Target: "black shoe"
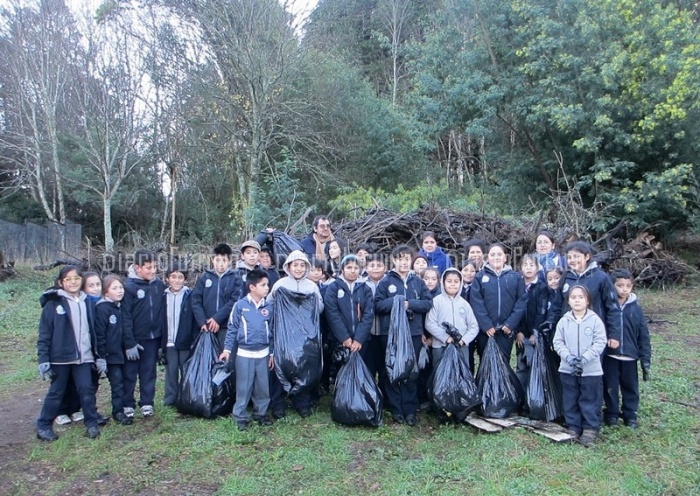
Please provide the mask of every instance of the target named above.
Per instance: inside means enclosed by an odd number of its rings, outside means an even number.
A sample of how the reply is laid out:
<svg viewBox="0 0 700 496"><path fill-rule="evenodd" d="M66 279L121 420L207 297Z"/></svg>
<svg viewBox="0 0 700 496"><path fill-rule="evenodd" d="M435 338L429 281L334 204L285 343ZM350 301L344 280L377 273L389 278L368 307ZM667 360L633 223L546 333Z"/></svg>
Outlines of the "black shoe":
<svg viewBox="0 0 700 496"><path fill-rule="evenodd" d="M103 416L98 414L98 426L105 426L110 421L110 417L106 416Z"/></svg>
<svg viewBox="0 0 700 496"><path fill-rule="evenodd" d="M38 439L44 441L48 442L52 442L58 439L58 437L53 430L49 428L50 429L42 430L37 430L36 435Z"/></svg>
<svg viewBox="0 0 700 496"><path fill-rule="evenodd" d="M283 410L276 410L272 412L272 416L277 420L279 420L285 417L286 416L286 412Z"/></svg>
<svg viewBox="0 0 700 496"><path fill-rule="evenodd" d="M99 437L100 437L101 433L100 432L99 427L95 426L93 427L89 427L87 430L87 437L91 439L95 439Z"/></svg>
<svg viewBox="0 0 700 496"><path fill-rule="evenodd" d="M403 415L400 415L398 414L393 416L393 421L398 424L404 424L405 422Z"/></svg>
<svg viewBox="0 0 700 496"><path fill-rule="evenodd" d="M604 420L605 425L611 427L618 426L619 420L619 418L617 417L606 417Z"/></svg>
<svg viewBox="0 0 700 496"><path fill-rule="evenodd" d="M132 425L133 421L133 418L131 417L126 416L123 412L117 412L114 416L115 421L122 425Z"/></svg>
<svg viewBox="0 0 700 496"><path fill-rule="evenodd" d="M582 433L578 439L578 442L584 446L591 447L597 438L597 431L590 429L584 429Z"/></svg>
<svg viewBox="0 0 700 496"><path fill-rule="evenodd" d="M247 421L238 421L237 424L238 431L245 431L247 430L249 426L249 422Z"/></svg>
<svg viewBox="0 0 700 496"><path fill-rule="evenodd" d="M625 420L625 425L631 429L636 429L638 428L638 424L637 420Z"/></svg>
<svg viewBox="0 0 700 496"><path fill-rule="evenodd" d="M417 423L417 419L416 415L410 414L405 417L406 424L410 426L415 426Z"/></svg>
<svg viewBox="0 0 700 496"><path fill-rule="evenodd" d="M259 426L269 426L273 425L273 423L271 419L267 416L256 417L257 423L258 421Z"/></svg>
<svg viewBox="0 0 700 496"><path fill-rule="evenodd" d="M302 418L306 418L310 416L311 416L312 413L310 409L308 408L303 408L299 410L298 413Z"/></svg>

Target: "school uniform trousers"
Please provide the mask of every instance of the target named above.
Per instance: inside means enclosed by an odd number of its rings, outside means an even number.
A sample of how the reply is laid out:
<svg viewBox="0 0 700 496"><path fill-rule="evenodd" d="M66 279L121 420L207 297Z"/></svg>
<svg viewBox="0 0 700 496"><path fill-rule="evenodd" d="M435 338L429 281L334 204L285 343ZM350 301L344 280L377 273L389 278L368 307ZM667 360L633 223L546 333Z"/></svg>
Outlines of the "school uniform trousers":
<svg viewBox="0 0 700 496"><path fill-rule="evenodd" d="M135 390L137 379L139 380L140 390L140 395L139 406L154 405L156 388L158 351L161 345L161 337L142 340L138 342L144 349L139 351L140 359L133 361L126 361L124 368L124 407L135 408Z"/></svg>
<svg viewBox="0 0 700 496"><path fill-rule="evenodd" d="M606 408L604 415L606 420L615 421L621 416L625 422L637 421L637 412L639 405L639 385L637 360L621 360L605 354L602 358L604 390L604 397ZM622 408L620 408L620 391L622 398Z"/></svg>
<svg viewBox="0 0 700 496"><path fill-rule="evenodd" d="M98 426L98 414L96 408L95 393L92 376L93 363L84 363L80 364L69 364L63 365L51 364L51 369L54 374L39 417L37 421L37 429L42 430L51 429L54 419L58 416L62 405L62 401L70 379L74 381L84 416L84 423L87 428Z"/></svg>

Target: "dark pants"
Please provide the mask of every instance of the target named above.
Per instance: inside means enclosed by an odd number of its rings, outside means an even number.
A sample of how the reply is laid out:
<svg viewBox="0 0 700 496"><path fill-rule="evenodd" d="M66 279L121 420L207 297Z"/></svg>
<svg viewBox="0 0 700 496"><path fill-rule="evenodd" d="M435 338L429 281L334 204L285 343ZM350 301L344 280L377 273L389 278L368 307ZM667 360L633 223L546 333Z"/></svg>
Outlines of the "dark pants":
<svg viewBox="0 0 700 496"><path fill-rule="evenodd" d="M124 381L123 377L124 369L124 364L108 364L107 375L110 384L112 407L112 416L114 416L118 413L123 412L124 404Z"/></svg>
<svg viewBox="0 0 700 496"><path fill-rule="evenodd" d="M98 417L96 406L95 392L92 377L92 362L72 365L50 365L54 374L39 417L37 421L37 429L42 430L51 429L54 419L58 416L67 387L69 379L73 378L84 416L84 422L87 428L98 426Z"/></svg>
<svg viewBox="0 0 700 496"><path fill-rule="evenodd" d="M500 349L504 355L507 363L510 363L511 355L514 341L515 340L499 331L495 333L494 338ZM479 357L482 358L485 349L488 342L489 336L484 332L479 331L476 340L476 346ZM514 337L514 333L510 334L515 338Z"/></svg>
<svg viewBox="0 0 700 496"><path fill-rule="evenodd" d="M140 390L139 406L154 405L157 374L157 364L158 350L160 347L160 339L157 338L140 341L139 343L144 349L139 351L140 356L139 360L126 362L124 368L124 407L135 408L135 388L138 379Z"/></svg>
<svg viewBox="0 0 700 496"><path fill-rule="evenodd" d="M468 363L471 371L474 376L475 373L475 364L476 342L476 338L469 343L468 348Z"/></svg>
<svg viewBox="0 0 700 496"><path fill-rule="evenodd" d="M80 400L75 383L72 378L69 378L65 394L58 415L64 415L71 416L72 414L80 411ZM95 394L96 396L99 386L99 381L100 375L93 367L92 375L92 379L95 390Z"/></svg>
<svg viewBox="0 0 700 496"><path fill-rule="evenodd" d="M625 361L617 360L606 355L602 358L605 410L604 415L606 420L617 421L620 414L625 422L637 421L637 412L639 405L639 386L637 360ZM622 408L620 411L620 392L622 397Z"/></svg>
<svg viewBox="0 0 700 496"><path fill-rule="evenodd" d="M525 338L524 343L524 347L516 349L516 370L515 372L524 392L527 392L529 383L532 361L534 354L534 346L530 343L529 338Z"/></svg>
<svg viewBox="0 0 700 496"><path fill-rule="evenodd" d="M183 367L190 354L189 350L179 350L173 346L166 347L166 357L167 363L165 367L164 405L169 406L173 406L176 404L179 394L180 382L183 375Z"/></svg>
<svg viewBox="0 0 700 496"><path fill-rule="evenodd" d="M603 390L602 376L594 376L578 377L565 373L560 373L563 390L563 407L565 420L568 428L580 434L585 429L598 431L601 425L602 411L601 413Z"/></svg>
<svg viewBox="0 0 700 496"><path fill-rule="evenodd" d="M269 383L270 403L269 409L276 414L286 412L286 393L274 370L268 372Z"/></svg>
<svg viewBox="0 0 700 496"><path fill-rule="evenodd" d="M386 394L387 405L392 414L405 416L412 415L416 415L419 406L417 390L417 378L392 385L388 378L388 374L385 367L381 372L380 379L380 383L383 381ZM420 351L422 347L422 340L420 335L411 337L414 349L415 360L418 361ZM387 334L380 336L382 350L386 353L388 338Z"/></svg>

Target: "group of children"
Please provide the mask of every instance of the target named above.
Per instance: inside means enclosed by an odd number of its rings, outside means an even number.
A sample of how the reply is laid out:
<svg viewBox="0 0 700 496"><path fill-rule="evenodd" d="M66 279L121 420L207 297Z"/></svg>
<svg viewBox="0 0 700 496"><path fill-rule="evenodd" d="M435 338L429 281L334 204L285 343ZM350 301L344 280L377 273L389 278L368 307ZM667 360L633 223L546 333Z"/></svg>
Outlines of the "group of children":
<svg viewBox="0 0 700 496"><path fill-rule="evenodd" d="M51 427L56 418L67 413L64 399L75 389L89 438L98 437L101 418L94 405L99 375L106 374L112 390L112 419L126 426L132 422L136 411L135 386L139 382L141 416L153 416L158 362L165 364L164 405L176 405L183 366L200 331L216 333L222 351L220 360L232 360L236 374L236 399L232 414L239 429L246 430L252 420L247 408L252 399L254 420L264 427L286 415L287 397L274 367L275 294L280 288L313 297L324 343L324 369L321 375L321 390L330 388L337 365L333 359L337 350L360 354L373 377L377 379L394 422L416 426L421 403L429 401L426 373L395 384L388 379L385 360L395 296L402 295L416 361L423 347L430 347L433 368L437 367L447 345L455 344L475 372L475 354L481 356L489 339L494 339L508 362L516 344L516 374L526 389L537 333L544 333L545 341L560 358L559 372L563 386L564 419L571 435L587 446L593 442L602 423L615 426L621 416L627 426L636 427L639 398L637 362L641 362L644 380L649 376L651 351L646 320L633 292L633 278L628 271L617 271L609 276L592 260L592 247L580 241L567 245L564 256L557 252L551 233L538 233L535 254L523 256L518 272L509 266L506 246L473 240L465 245L466 262L454 269L449 256L439 248L434 232L426 232L419 252L404 244L391 252L391 270L387 270L384 256L372 253L370 244L358 246L355 254L344 254L344 245L328 233L313 238L313 258L301 251L291 252L282 266L284 277L276 272L268 249L253 241L243 242L239 263L232 269L233 251L227 244L216 245L211 256L212 268L200 276L193 291L186 287L187 269L176 265L167 268L165 283L155 277L157 261L155 253L138 249L126 281L109 274L96 291L76 267L62 267L53 288L43 293L38 345L39 373L52 381L37 424L37 438L49 441L58 438ZM303 418L311 414L319 399L319 388L313 386L290 395L291 405ZM338 245L323 256L323 248L331 243Z"/></svg>

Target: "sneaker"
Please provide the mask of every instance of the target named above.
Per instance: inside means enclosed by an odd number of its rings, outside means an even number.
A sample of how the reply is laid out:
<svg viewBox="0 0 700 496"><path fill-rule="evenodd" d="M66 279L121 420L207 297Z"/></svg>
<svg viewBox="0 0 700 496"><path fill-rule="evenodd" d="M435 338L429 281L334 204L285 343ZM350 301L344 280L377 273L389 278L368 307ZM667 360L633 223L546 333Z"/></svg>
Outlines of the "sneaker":
<svg viewBox="0 0 700 496"><path fill-rule="evenodd" d="M238 421L237 424L238 431L245 431L248 429L249 423L248 421Z"/></svg>
<svg viewBox="0 0 700 496"><path fill-rule="evenodd" d="M125 416L132 418L135 416L135 409L131 407L124 407L123 411Z"/></svg>
<svg viewBox="0 0 700 496"><path fill-rule="evenodd" d="M577 441L579 437L579 433L577 431L569 429L569 430L566 431L566 434L570 435L572 438L571 440L573 441Z"/></svg>
<svg viewBox="0 0 700 496"><path fill-rule="evenodd" d="M417 425L417 419L416 415L410 414L405 417L405 421L407 425L412 427Z"/></svg>
<svg viewBox="0 0 700 496"><path fill-rule="evenodd" d="M261 416L256 418L257 422L258 422L259 426L263 426L265 427L273 425L273 423L271 419L266 415L265 416Z"/></svg>
<svg viewBox="0 0 700 496"><path fill-rule="evenodd" d="M115 421L122 425L131 425L133 422L133 418L128 416L122 412L117 412L114 416Z"/></svg>
<svg viewBox="0 0 700 496"><path fill-rule="evenodd" d="M84 420L84 416L82 412L80 411L73 413L70 417L73 423L74 422L79 422L83 420Z"/></svg>
<svg viewBox="0 0 700 496"><path fill-rule="evenodd" d="M58 415L60 416L56 417L55 422L58 425L66 425L71 423L72 422L71 418L67 415Z"/></svg>
<svg viewBox="0 0 700 496"><path fill-rule="evenodd" d="M608 426L613 427L618 426L619 422L619 418L617 417L606 417L604 420L605 425Z"/></svg>
<svg viewBox="0 0 700 496"><path fill-rule="evenodd" d="M581 435L577 441L584 446L588 447L592 446L597 437L597 431L590 429L584 429Z"/></svg>
<svg viewBox="0 0 700 496"><path fill-rule="evenodd" d="M638 424L637 420L635 420L629 419L631 420L626 420L625 419L624 424L631 429L636 429L638 428Z"/></svg>
<svg viewBox="0 0 700 496"><path fill-rule="evenodd" d="M87 430L86 434L88 438L93 439L100 437L100 432L99 427L94 426L96 427L89 427Z"/></svg>
<svg viewBox="0 0 700 496"><path fill-rule="evenodd" d="M405 422L403 415L397 414L395 415L393 415L393 419L394 423L399 424L404 424Z"/></svg>
<svg viewBox="0 0 700 496"><path fill-rule="evenodd" d="M102 427L103 426L107 425L110 420L110 417L108 416L104 416L100 414L98 414L98 426Z"/></svg>
<svg viewBox="0 0 700 496"><path fill-rule="evenodd" d="M40 440L48 442L52 442L58 439L58 437L54 432L52 429L39 429L36 433L37 438Z"/></svg>
<svg viewBox="0 0 700 496"><path fill-rule="evenodd" d="M145 405L141 407L141 413L143 417L150 417L154 415L154 407L151 405Z"/></svg>
<svg viewBox="0 0 700 496"><path fill-rule="evenodd" d="M273 417L277 420L279 420L285 417L286 416L286 412L285 411L280 409L281 410L276 410L272 412Z"/></svg>

